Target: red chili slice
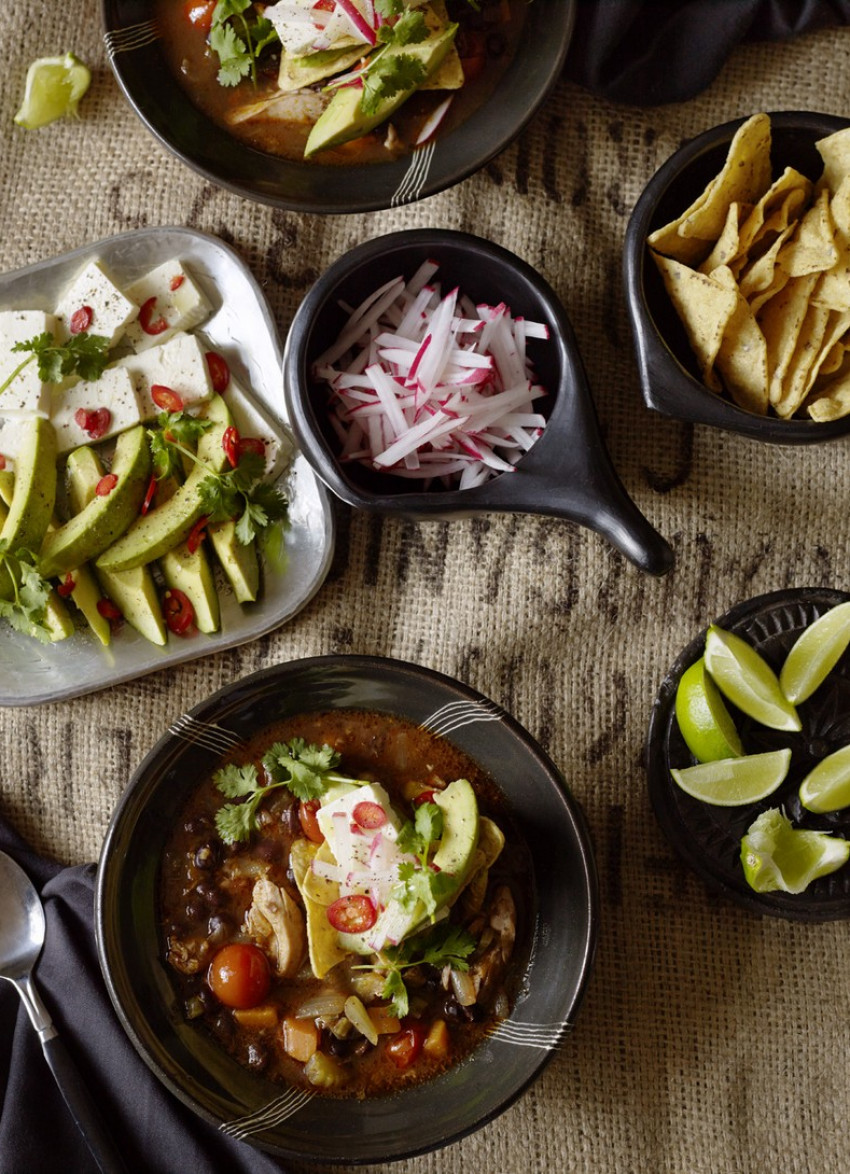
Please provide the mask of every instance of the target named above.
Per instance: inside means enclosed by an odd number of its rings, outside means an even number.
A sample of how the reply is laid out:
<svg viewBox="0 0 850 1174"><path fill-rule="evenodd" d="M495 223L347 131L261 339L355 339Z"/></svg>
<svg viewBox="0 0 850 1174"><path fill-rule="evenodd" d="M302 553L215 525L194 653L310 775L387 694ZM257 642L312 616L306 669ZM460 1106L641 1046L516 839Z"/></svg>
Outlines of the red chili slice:
<svg viewBox="0 0 850 1174"><path fill-rule="evenodd" d="M230 370L227 362L218 352L207 352L205 356L213 390L218 394L224 393L230 381Z"/></svg>
<svg viewBox="0 0 850 1174"><path fill-rule="evenodd" d="M68 572L65 576L61 583L58 584L56 590L61 597L66 598L72 594L76 584L74 577L72 572Z"/></svg>
<svg viewBox="0 0 850 1174"><path fill-rule="evenodd" d="M368 800L364 800L353 806L352 813L355 823L364 829L371 830L381 828L387 821L387 815L384 809L379 803Z"/></svg>
<svg viewBox="0 0 850 1174"><path fill-rule="evenodd" d="M113 490L117 484L119 478L113 473L109 473L101 477L97 484L95 491L97 496L104 497L109 495Z"/></svg>
<svg viewBox="0 0 850 1174"><path fill-rule="evenodd" d="M169 287L172 292L176 291L185 281L185 274L175 274L171 279L169 283Z"/></svg>
<svg viewBox="0 0 850 1174"><path fill-rule="evenodd" d="M185 593L178 589L167 589L163 597L163 612L166 623L170 631L177 635L183 636L191 634L194 630L195 613L192 605Z"/></svg>
<svg viewBox="0 0 850 1174"><path fill-rule="evenodd" d="M123 618L120 610L112 600L105 598L101 598L97 603L97 610L102 617L108 620L113 631L118 629Z"/></svg>
<svg viewBox="0 0 850 1174"><path fill-rule="evenodd" d="M236 427L232 425L226 428L222 438L222 447L232 468L236 468L238 464L240 436Z"/></svg>
<svg viewBox="0 0 850 1174"><path fill-rule="evenodd" d="M94 314L92 306L84 305L72 313L69 322L69 329L71 334L74 335L87 331L93 320Z"/></svg>
<svg viewBox="0 0 850 1174"><path fill-rule="evenodd" d="M261 439L257 437L245 437L239 439L237 450L237 455L240 459L244 453L252 453L265 458L265 442Z"/></svg>
<svg viewBox="0 0 850 1174"><path fill-rule="evenodd" d="M150 510L155 493L157 484L156 477L152 475L149 482L144 499L140 508L140 512L144 517Z"/></svg>
<svg viewBox="0 0 850 1174"><path fill-rule="evenodd" d="M5 470L6 466L6 458L4 454L0 454L0 471Z"/></svg>
<svg viewBox="0 0 850 1174"><path fill-rule="evenodd" d="M417 806L427 803L434 803L434 790L425 790L415 797L414 804Z"/></svg>
<svg viewBox="0 0 850 1174"><path fill-rule="evenodd" d="M151 397L156 406L165 411L172 412L182 412L184 405L184 401L182 397L172 389L164 385L155 384L151 386Z"/></svg>
<svg viewBox="0 0 850 1174"><path fill-rule="evenodd" d="M157 298L153 296L144 302L140 308L138 319L141 326L145 333L152 335L158 335L167 329L168 325L167 320L160 314L157 318Z"/></svg>
<svg viewBox="0 0 850 1174"><path fill-rule="evenodd" d="M365 931L372 927L377 919L377 911L369 898L361 894L354 894L338 898L327 909L327 917L331 925L340 932L351 933L357 933Z"/></svg>
<svg viewBox="0 0 850 1174"><path fill-rule="evenodd" d="M96 409L89 409L81 408L76 411L74 418L77 425L93 440L99 440L105 435L109 428L112 418L110 410L104 406Z"/></svg>
<svg viewBox="0 0 850 1174"><path fill-rule="evenodd" d="M314 843L321 843L325 839L318 822L317 815L320 805L318 800L300 801L298 812L299 820L302 830L307 838Z"/></svg>
<svg viewBox="0 0 850 1174"><path fill-rule="evenodd" d="M202 515L194 525L187 538L187 547L190 553L195 553L200 545L205 536L207 524L209 519L207 515Z"/></svg>

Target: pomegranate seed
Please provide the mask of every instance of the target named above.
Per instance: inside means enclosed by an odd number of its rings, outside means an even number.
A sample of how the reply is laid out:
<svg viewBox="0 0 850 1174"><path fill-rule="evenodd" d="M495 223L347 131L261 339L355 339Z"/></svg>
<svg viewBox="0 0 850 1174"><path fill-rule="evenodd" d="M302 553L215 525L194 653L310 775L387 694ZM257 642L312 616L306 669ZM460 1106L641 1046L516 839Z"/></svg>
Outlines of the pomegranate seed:
<svg viewBox="0 0 850 1174"><path fill-rule="evenodd" d="M85 305L76 310L71 316L69 322L69 329L71 334L75 335L87 331L92 322L94 315L92 307Z"/></svg>
<svg viewBox="0 0 850 1174"><path fill-rule="evenodd" d="M57 594L64 598L71 595L76 585L72 572L68 572L65 576L61 583L56 586Z"/></svg>

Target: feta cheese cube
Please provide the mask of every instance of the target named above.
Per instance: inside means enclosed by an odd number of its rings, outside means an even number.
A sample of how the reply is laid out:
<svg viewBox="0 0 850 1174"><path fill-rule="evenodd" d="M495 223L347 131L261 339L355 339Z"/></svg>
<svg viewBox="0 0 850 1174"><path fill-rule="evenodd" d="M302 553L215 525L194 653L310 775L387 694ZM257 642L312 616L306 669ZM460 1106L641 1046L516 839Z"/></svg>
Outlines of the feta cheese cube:
<svg viewBox="0 0 850 1174"><path fill-rule="evenodd" d="M162 264L129 286L125 287L125 295L142 308L155 298L150 312L146 310L125 330L125 339L137 351L165 342L178 331L190 331L202 323L212 311L212 307L205 295L179 260L171 260ZM143 324L151 320L165 322L165 328L156 333L149 333Z"/></svg>
<svg viewBox="0 0 850 1174"><path fill-rule="evenodd" d="M213 394L204 348L195 335L178 332L164 343L118 360L115 366L127 370L134 379L138 396L142 420L146 422L155 419L161 410L152 399L151 389L157 385L168 387L180 396L187 410L208 401Z"/></svg>
<svg viewBox="0 0 850 1174"><path fill-rule="evenodd" d="M56 336L57 322L53 315L31 310L0 310L0 386L4 383L32 352L12 351L14 344L26 342L44 333ZM31 358L0 395L0 411L5 415L47 415L49 411L49 399L46 385L39 378L36 358Z"/></svg>
<svg viewBox="0 0 850 1174"><path fill-rule="evenodd" d="M0 416L0 467L1 471L13 472L26 436L26 430L23 424L23 418L15 415Z"/></svg>
<svg viewBox="0 0 850 1174"><path fill-rule="evenodd" d="M105 430L97 439L106 440L141 422L141 414L134 380L129 372L121 368L113 367L105 370L98 380L80 381L68 388L53 392L51 418L57 437L57 447L60 455L93 441L91 434L77 422L76 415L79 410L94 411L103 408L109 409L110 418Z"/></svg>
<svg viewBox="0 0 850 1174"><path fill-rule="evenodd" d="M137 318L139 310L138 304L125 296L98 261L93 261L86 265L62 295L56 310L60 335L64 341L71 334L71 318L76 311L88 306L92 313L91 323L86 328L89 334L105 336L111 348L122 336L126 327Z"/></svg>
<svg viewBox="0 0 850 1174"><path fill-rule="evenodd" d="M265 443L266 469L267 478L274 480L284 471L290 462L294 449L292 441L283 433L280 426L274 426L269 418L252 397L232 376L223 396L231 412L235 424L241 437L258 437Z"/></svg>

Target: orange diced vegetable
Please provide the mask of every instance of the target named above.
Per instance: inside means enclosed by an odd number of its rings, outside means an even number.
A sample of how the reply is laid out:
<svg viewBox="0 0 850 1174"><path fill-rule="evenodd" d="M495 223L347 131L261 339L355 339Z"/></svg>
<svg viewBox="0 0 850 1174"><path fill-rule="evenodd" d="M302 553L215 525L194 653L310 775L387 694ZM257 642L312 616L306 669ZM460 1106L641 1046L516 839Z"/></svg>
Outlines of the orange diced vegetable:
<svg viewBox="0 0 850 1174"><path fill-rule="evenodd" d="M276 1027L278 1022L278 1014L275 1006L268 1004L262 1004L255 1007L238 1009L233 1010L233 1016L241 1027L251 1030L256 1030L265 1028L272 1029Z"/></svg>
<svg viewBox="0 0 850 1174"><path fill-rule="evenodd" d="M400 1030L400 1020L392 1011L391 1006L372 1006L368 1008L368 1014L378 1035L385 1034L394 1034Z"/></svg>
<svg viewBox="0 0 850 1174"><path fill-rule="evenodd" d="M450 1047L449 1030L445 1021L441 1019L435 1019L431 1025L424 1041L423 1050L433 1059L444 1059L448 1057Z"/></svg>
<svg viewBox="0 0 850 1174"><path fill-rule="evenodd" d="M302 1062L308 1061L317 1050L319 1039L319 1031L314 1021L310 1019L300 1019L287 1015L283 1020L281 1027L284 1050L293 1058Z"/></svg>

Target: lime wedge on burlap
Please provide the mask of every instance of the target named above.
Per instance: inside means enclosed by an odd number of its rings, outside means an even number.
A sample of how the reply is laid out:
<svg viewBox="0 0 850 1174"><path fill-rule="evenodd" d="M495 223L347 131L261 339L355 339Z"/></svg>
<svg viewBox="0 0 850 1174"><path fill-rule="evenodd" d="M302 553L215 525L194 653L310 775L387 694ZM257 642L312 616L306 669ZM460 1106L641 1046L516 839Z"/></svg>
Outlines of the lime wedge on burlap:
<svg viewBox="0 0 850 1174"><path fill-rule="evenodd" d="M675 701L676 718L684 740L692 754L702 763L739 756L743 753L743 748L732 718L716 685L706 671L704 659L700 658L682 674L677 689Z"/></svg>
<svg viewBox="0 0 850 1174"><path fill-rule="evenodd" d="M850 805L850 746L845 746L822 759L806 776L800 786L799 794L802 805L808 810L817 813L835 812Z"/></svg>
<svg viewBox="0 0 850 1174"><path fill-rule="evenodd" d="M794 704L800 703L813 694L836 664L850 643L850 602L845 602L827 611L807 627L798 638L790 650L782 667L779 678L781 688L786 698Z"/></svg>
<svg viewBox="0 0 850 1174"><path fill-rule="evenodd" d="M725 697L746 714L761 724L774 729L796 731L801 730L801 722L794 706L783 694L777 676L756 650L741 637L712 625L707 632L704 658L707 670Z"/></svg>
<svg viewBox="0 0 850 1174"><path fill-rule="evenodd" d="M784 749L702 763L687 768L671 769L671 775L679 787L694 798L718 806L737 806L757 802L773 793L785 779L791 762L791 749Z"/></svg>
<svg viewBox="0 0 850 1174"><path fill-rule="evenodd" d="M845 864L850 856L850 842L826 832L796 829L779 809L770 809L758 817L750 827L741 842L741 859L745 877L749 885L757 892L782 891L795 894L803 892L812 881L837 870Z"/></svg>
<svg viewBox="0 0 850 1174"><path fill-rule="evenodd" d="M68 52L63 57L46 57L38 59L29 66L26 78L23 102L13 121L26 129L38 128L65 116L76 116L79 102L88 89L91 79L91 73L87 66L72 53Z"/></svg>

